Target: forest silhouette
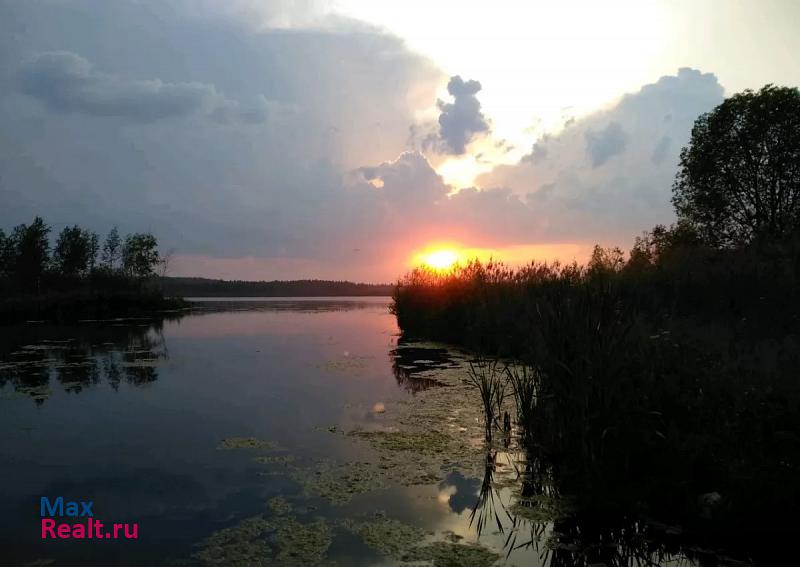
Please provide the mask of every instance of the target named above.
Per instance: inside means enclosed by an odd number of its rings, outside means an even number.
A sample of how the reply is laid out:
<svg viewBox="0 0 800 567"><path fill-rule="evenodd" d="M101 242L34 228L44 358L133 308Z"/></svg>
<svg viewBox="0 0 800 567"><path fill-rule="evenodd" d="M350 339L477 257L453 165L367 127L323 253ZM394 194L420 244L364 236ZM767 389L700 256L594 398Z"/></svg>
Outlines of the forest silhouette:
<svg viewBox="0 0 800 567"><path fill-rule="evenodd" d="M158 269L166 267L166 261L159 253L157 239L150 233L134 233L122 238L116 227L111 230L101 245L98 234L77 225L65 227L58 235L52 247L50 243L51 227L39 216L29 224L19 224L7 234L0 228L0 292L4 296L0 303L0 313L7 322L19 320L57 320L139 315L154 311L185 306L182 301L165 299L157 282Z"/></svg>

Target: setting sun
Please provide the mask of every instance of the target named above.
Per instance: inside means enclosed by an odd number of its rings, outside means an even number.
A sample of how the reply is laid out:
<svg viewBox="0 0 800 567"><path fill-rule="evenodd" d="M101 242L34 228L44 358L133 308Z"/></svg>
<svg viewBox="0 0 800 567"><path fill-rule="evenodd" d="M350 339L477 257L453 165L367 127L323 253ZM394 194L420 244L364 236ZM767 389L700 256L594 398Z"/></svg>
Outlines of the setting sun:
<svg viewBox="0 0 800 567"><path fill-rule="evenodd" d="M435 269L442 270L452 267L459 260L459 254L455 250L449 249L442 249L433 251L422 256L422 263Z"/></svg>

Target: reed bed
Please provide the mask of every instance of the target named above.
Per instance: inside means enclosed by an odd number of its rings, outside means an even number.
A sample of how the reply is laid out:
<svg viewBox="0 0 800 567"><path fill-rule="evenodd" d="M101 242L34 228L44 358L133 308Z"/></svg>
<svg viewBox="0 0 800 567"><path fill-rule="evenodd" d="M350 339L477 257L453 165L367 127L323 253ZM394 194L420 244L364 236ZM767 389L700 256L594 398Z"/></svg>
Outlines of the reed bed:
<svg viewBox="0 0 800 567"><path fill-rule="evenodd" d="M597 249L588 266L534 263L515 270L497 262L470 262L445 273L417 268L395 288L393 308L404 335L454 343L480 353L483 361L470 368L470 379L480 392L486 416L487 440L499 415L497 395L514 397L517 425L526 448L552 463L562 492L579 495L586 506L622 505L659 510L660 516L688 519L708 516L700 503L704 494L718 492L724 502L710 513L715 526L747 531L741 520L749 515L767 517L765 525L800 526L800 355L800 245L785 244L734 250L710 250L698 246L661 249L656 255L643 240L625 261L620 251ZM491 358L516 361L510 365L488 362Z"/></svg>

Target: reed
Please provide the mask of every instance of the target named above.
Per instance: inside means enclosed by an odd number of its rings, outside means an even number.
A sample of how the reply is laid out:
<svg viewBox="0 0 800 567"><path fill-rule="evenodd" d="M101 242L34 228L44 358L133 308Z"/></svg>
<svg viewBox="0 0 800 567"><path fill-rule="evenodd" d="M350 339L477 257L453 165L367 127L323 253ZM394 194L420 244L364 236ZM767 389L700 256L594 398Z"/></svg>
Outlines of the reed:
<svg viewBox="0 0 800 567"><path fill-rule="evenodd" d="M478 357L474 361L470 361L467 374L470 383L480 394L484 416L485 441L491 443L493 436L493 428L499 427L498 418L501 414L503 405L506 395L506 382L504 369L497 360Z"/></svg>
<svg viewBox="0 0 800 567"><path fill-rule="evenodd" d="M539 391L539 376L531 366L524 364L511 364L506 368L507 378L513 394L516 411L516 420L521 429L525 443L530 444L535 441L530 437L534 429L534 423L538 389Z"/></svg>

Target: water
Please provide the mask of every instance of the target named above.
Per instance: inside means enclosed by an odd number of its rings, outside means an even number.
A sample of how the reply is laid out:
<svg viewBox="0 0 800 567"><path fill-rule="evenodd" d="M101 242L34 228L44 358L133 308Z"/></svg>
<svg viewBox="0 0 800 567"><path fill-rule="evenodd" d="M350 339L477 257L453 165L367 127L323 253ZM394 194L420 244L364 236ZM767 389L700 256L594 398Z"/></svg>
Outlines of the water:
<svg viewBox="0 0 800 567"><path fill-rule="evenodd" d="M271 556L277 564L391 565L406 558L433 558L435 553L466 552L455 564L561 565L575 559L574 524L563 518L555 524L547 517L527 519L514 513L525 459L511 447L498 449L489 468L480 437L482 427L459 379L465 355L431 345L398 343L398 331L386 298L201 301L193 313L164 320L87 321L71 326L28 325L0 328L0 503L0 565L254 565ZM105 523L138 523L138 540L41 540L40 502L42 496L92 502L94 517ZM660 564L688 562L644 541L635 551ZM427 451L426 443L450 443L444 452ZM396 445L421 438L420 450ZM605 539L608 556L623 545ZM453 454L453 442L463 447L463 454ZM546 490L532 490L537 498L547 496ZM404 436L406 428L418 437Z"/></svg>

